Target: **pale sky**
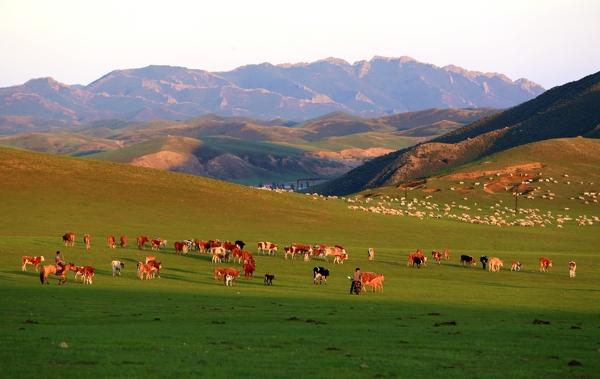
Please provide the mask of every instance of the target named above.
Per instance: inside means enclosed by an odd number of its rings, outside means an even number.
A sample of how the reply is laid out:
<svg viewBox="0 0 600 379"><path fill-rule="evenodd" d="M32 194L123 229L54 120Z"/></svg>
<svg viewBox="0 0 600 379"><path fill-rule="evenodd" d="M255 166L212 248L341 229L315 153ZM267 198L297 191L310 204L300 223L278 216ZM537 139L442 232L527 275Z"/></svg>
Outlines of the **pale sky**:
<svg viewBox="0 0 600 379"><path fill-rule="evenodd" d="M419 61L440 66L452 64L474 71L503 73L513 80L525 77L549 89L600 71L600 0L446 0L394 1L372 0L235 1L145 0L0 0L0 88L20 84L32 78L51 77L65 84L88 84L113 70L144 67L150 65L167 65L214 71L227 71L246 64L311 62L329 57L340 58L352 63L377 56L394 57L409 56Z"/></svg>

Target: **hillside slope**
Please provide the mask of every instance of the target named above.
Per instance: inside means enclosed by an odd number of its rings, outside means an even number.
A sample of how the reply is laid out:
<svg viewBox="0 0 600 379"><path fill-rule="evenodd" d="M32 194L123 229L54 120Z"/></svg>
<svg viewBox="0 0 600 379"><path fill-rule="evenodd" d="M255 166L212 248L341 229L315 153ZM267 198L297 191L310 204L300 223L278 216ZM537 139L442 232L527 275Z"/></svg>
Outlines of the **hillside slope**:
<svg viewBox="0 0 600 379"><path fill-rule="evenodd" d="M479 120L469 125L420 145L398 151L376 159L319 188L320 192L326 194L347 194L404 181L423 176L429 176L469 162L480 157L532 142L550 139L582 136L597 137L600 120L600 72L577 81L553 88L536 98L511 109Z"/></svg>

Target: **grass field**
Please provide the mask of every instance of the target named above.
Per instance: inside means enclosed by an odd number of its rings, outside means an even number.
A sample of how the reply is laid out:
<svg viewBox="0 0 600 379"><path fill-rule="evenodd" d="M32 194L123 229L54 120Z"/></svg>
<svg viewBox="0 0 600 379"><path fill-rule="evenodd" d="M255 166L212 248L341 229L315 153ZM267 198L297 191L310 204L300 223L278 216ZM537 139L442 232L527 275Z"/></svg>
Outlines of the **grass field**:
<svg viewBox="0 0 600 379"><path fill-rule="evenodd" d="M0 351L2 377L205 377L318 378L535 377L596 378L600 369L600 268L596 265L599 224L583 227L566 223L564 228L491 227L443 219L389 216L349 210L341 199L324 200L310 196L266 191L201 178L107 162L56 156L0 148L0 204L4 212L0 222ZM175 257L172 242L189 238L243 240L254 253L257 241L271 241L281 246L276 256L256 256L257 270L254 280L238 279L235 288L214 282L214 267L235 267L233 263L213 264L210 256L193 253ZM43 255L50 264L57 249L68 262L96 267L93 286L74 282L71 274L65 286L56 286L57 277L51 277L51 285L41 286L33 267L20 271L21 255ZM350 256L343 266L317 259L310 262L283 260L282 247L294 243L344 245ZM137 234L170 240L168 249L155 253L163 266L160 279L138 281L134 266L151 250L139 251L132 242ZM488 208L501 200L507 205L513 198L510 194L448 191L445 186L458 185L446 177L431 201L452 202L466 197L475 217L475 202ZM349 295L349 276L355 268L385 274L384 292ZM569 203L573 215L599 215L598 205L570 202L566 183L554 202L531 201L543 212L561 213ZM451 259L419 269L406 266L407 253L421 247L424 251L451 249ZM459 264L460 254L497 256L506 262L498 274ZM585 163L590 167L574 166L566 154L543 169L546 173L563 160L573 176L597 167L592 158ZM327 285L312 284L312 269L316 264L332 270ZM128 248L107 249L106 235L129 236ZM548 274L539 273L537 260L544 255L555 261ZM110 262L116 258L126 263L121 277L111 277ZM68 231L76 233L76 247L64 247L59 237ZM389 187L378 191L389 196L405 196L402 189ZM577 277L570 280L567 265L572 259L578 263ZM267 272L275 275L274 286L264 286L261 277ZM86 232L92 236L92 249L87 252L81 240ZM508 269L514 259L523 262L523 271L516 273ZM409 195L423 201L432 194L416 189ZM523 156L519 155L496 160L498 168ZM375 261L367 261L366 248L375 248ZM533 324L534 319L550 322L546 325Z"/></svg>

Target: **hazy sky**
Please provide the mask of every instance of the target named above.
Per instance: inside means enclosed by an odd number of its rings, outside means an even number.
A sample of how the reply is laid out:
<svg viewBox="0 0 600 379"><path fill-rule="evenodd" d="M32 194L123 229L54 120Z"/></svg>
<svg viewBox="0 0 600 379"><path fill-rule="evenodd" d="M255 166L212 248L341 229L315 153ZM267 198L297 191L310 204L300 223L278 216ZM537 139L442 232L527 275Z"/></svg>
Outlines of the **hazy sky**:
<svg viewBox="0 0 600 379"><path fill-rule="evenodd" d="M0 0L0 87L21 84L32 78L49 76L66 84L88 84L115 69L137 68L152 65L168 65L213 71L227 71L246 64L311 62L329 57L341 58L351 63L378 55L389 57L409 56L419 61L442 66L454 64L469 70L503 73L513 80L525 77L548 88L576 80L600 70L600 0L534 0L386 1L322 0L284 1L256 0L252 1L126 0Z"/></svg>

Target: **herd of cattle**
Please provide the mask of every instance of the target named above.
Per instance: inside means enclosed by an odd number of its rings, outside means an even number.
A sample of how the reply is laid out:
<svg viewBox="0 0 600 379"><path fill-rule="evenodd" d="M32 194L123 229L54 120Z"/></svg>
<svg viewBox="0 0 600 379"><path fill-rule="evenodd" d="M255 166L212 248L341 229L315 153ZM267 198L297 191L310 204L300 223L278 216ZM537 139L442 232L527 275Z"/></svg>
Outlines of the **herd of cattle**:
<svg viewBox="0 0 600 379"><path fill-rule="evenodd" d="M203 241L198 239L189 239L181 242L174 242L175 255L186 254L191 251L212 254L212 263L230 262L232 258L234 262L243 263L242 270L230 268L214 268L215 282L221 280L227 286L233 286L243 270L246 280L252 278L256 268L256 262L251 252L243 250L247 243L240 240L234 242L226 241L222 243L218 240ZM349 257L343 246L309 245L295 243L284 247L285 259L290 255L292 259L296 259L297 254L303 256L304 261L309 261L313 258L321 258L328 262L328 257L334 256L334 263L342 264ZM76 266L70 262L64 272L60 272L60 266L47 265L43 268L55 268L53 274L60 276L59 283L64 282L66 271L73 271L75 282L80 275L84 284L91 284L95 269L91 266ZM157 261L155 256L146 255L145 262L137 262L137 278L149 280L156 276L160 279L160 270L163 264ZM366 286L372 286L372 292L383 291L384 275L364 271L361 275L362 291L366 291ZM144 250L146 243L150 243L152 250L166 249L167 241L160 238L152 240L145 236L138 236L136 240L139 249ZM504 266L504 262L498 258L482 255L479 259L484 270L487 266L488 271L497 272ZM427 267L427 258L419 248L416 252L409 253L407 266ZM329 269L318 266L313 268L313 280L314 284L328 283ZM274 255L278 250L278 246L270 242L259 242L257 246L257 254L268 255ZM39 264L45 261L44 257L22 256L22 271L26 271L26 264L34 265L37 273ZM450 260L450 251L446 248L442 253L435 250L431 252L432 259L440 265L441 259ZM116 260L111 262L113 276L120 275L126 263ZM552 261L545 257L539 258L540 266L540 272L549 272L549 267L552 267ZM476 265L476 260L471 255L460 255L460 265ZM67 233L62 238L66 246L74 246L75 240L75 233ZM569 265L570 278L576 277L576 263L571 261ZM110 248L116 248L116 239L112 236L108 236L106 245ZM264 285L271 285L275 276L267 273L264 277ZM86 233L83 240L88 251L90 248L91 237ZM511 271L520 271L522 264L518 262L512 262ZM120 247L127 247L127 236L120 236ZM368 248L367 255L369 260L374 260L374 248ZM47 280L46 270L42 270L40 277L42 284Z"/></svg>

